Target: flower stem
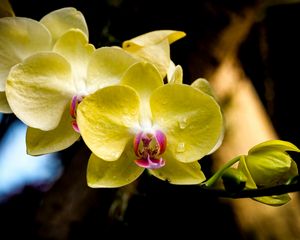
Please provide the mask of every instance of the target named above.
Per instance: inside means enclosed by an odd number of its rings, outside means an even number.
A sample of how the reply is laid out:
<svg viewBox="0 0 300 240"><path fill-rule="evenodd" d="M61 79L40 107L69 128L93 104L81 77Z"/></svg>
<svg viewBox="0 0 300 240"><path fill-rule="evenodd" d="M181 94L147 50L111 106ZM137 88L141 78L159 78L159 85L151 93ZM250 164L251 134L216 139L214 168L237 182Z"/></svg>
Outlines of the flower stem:
<svg viewBox="0 0 300 240"><path fill-rule="evenodd" d="M225 171L226 170L234 164L239 161L240 157L241 156L238 156L234 158L229 161L225 164L224 164L222 168L218 170L215 174L206 181L200 185L205 185L206 187L210 187L215 184L216 181L222 176Z"/></svg>

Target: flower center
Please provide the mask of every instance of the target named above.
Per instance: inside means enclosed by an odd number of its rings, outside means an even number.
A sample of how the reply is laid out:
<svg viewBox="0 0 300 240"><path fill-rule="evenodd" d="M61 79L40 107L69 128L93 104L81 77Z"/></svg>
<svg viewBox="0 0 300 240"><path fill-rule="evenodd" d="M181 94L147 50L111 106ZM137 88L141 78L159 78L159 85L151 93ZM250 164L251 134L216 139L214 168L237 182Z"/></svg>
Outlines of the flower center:
<svg viewBox="0 0 300 240"><path fill-rule="evenodd" d="M74 97L73 95L70 105L70 114L73 119L71 122L72 126L74 130L75 131L79 133L80 133L80 132L76 119L77 112L77 108L78 104L82 101L84 97L83 96L79 96L75 95Z"/></svg>
<svg viewBox="0 0 300 240"><path fill-rule="evenodd" d="M135 153L138 158L135 162L138 166L150 169L156 169L164 166L165 165L165 161L161 156L165 151L166 149L167 141L166 137L164 133L158 130L153 134L154 133L144 132L142 131L137 134L134 139L134 149Z"/></svg>

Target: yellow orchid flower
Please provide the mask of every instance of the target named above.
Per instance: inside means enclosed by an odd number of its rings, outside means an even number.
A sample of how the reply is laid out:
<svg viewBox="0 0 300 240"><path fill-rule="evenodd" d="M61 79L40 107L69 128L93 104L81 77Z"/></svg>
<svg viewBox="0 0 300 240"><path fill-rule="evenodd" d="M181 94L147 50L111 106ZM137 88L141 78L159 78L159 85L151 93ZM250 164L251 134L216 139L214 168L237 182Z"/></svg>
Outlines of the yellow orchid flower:
<svg viewBox="0 0 300 240"><path fill-rule="evenodd" d="M158 30L156 31L152 31L123 42L122 47L127 51L134 55L139 57L145 61L147 61L155 65L159 71L162 77L164 78L169 70L169 68L172 68L174 64L170 58L170 44L186 36L184 32L180 31L168 30Z"/></svg>
<svg viewBox="0 0 300 240"><path fill-rule="evenodd" d="M76 106L81 100L85 96L95 91L100 88L113 84L117 84L123 73L129 66L138 61L122 49L114 47L105 47L95 50L94 46L88 43L88 39L85 33L78 29L73 29L64 33L56 42L51 52L43 52L32 55L13 67L8 76L6 86L6 91L7 99L11 108L18 118L29 126L26 137L28 154L37 155L61 150L66 148L73 144L79 137L76 120Z"/></svg>
<svg viewBox="0 0 300 240"><path fill-rule="evenodd" d="M238 170L242 172L247 178L246 183L246 188L255 189L265 187L272 187L278 185L285 184L298 174L297 164L295 162L286 151L300 152L300 150L294 145L292 143L280 140L271 140L259 144L250 149L247 156L241 156L239 161ZM288 194L282 194L282 195L258 197L253 199L269 205L282 205L288 202L290 198Z"/></svg>
<svg viewBox="0 0 300 240"><path fill-rule="evenodd" d="M124 75L120 85L105 87L84 98L77 108L77 121L83 139L92 152L88 165L87 174L88 185L92 187L119 187L130 183L140 176L145 169L158 178L174 184L198 184L206 179L201 169L198 160L205 156L215 147L223 131L223 122L220 107L212 97L188 85L182 84L164 84L162 77L154 65L144 62L139 62L130 67Z"/></svg>
<svg viewBox="0 0 300 240"><path fill-rule="evenodd" d="M0 98L0 112L8 113L12 112L6 98L5 89L6 80L10 70L13 66L21 62L26 58L36 53L44 51L50 51L59 37L69 30L73 28L79 29L88 36L88 31L86 23L82 13L73 8L69 7L68 8L64 8L51 12L43 17L40 21L37 21L29 18L19 17L6 17L0 18Z"/></svg>

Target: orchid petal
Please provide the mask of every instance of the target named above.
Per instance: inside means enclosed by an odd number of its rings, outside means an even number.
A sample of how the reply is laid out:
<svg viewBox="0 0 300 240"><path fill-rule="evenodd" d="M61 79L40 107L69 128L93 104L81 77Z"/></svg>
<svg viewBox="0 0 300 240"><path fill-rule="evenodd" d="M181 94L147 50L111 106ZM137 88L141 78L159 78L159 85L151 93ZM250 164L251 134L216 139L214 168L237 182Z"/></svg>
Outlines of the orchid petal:
<svg viewBox="0 0 300 240"><path fill-rule="evenodd" d="M165 166L154 170L149 170L150 173L156 177L162 180L166 180L171 183L174 184L188 185L193 184L198 184L202 182L206 179L204 174L201 170L201 165L197 162L187 163L183 163L176 160L173 156L171 152L167 151L162 157L166 162Z"/></svg>
<svg viewBox="0 0 300 240"><path fill-rule="evenodd" d="M0 91L4 91L6 79L10 70L12 66L23 61L27 57L37 52L46 50L50 50L51 46L51 37L49 31L40 23L32 19L19 17L5 17L0 19L0 86Z"/></svg>
<svg viewBox="0 0 300 240"><path fill-rule="evenodd" d="M151 112L149 103L150 101L150 97L153 91L157 88L163 85L163 80L160 75L156 68L152 64L144 62L140 62L131 66L128 70L124 75L120 83L130 86L135 89L138 93L140 97L141 102L140 109L141 115L140 122L142 126L147 127L151 127Z"/></svg>
<svg viewBox="0 0 300 240"><path fill-rule="evenodd" d="M158 128L166 134L168 142L167 148L172 152L174 158L182 162L192 162L200 159L211 151L220 139L220 135L223 134L223 123L221 111L219 106L213 98L187 85L181 84L167 84L155 90L152 95L150 100L150 104L152 112L154 128Z"/></svg>
<svg viewBox="0 0 300 240"><path fill-rule="evenodd" d="M60 54L65 57L70 64L72 68L73 77L76 88L78 94L86 95L87 93L84 92L86 88L87 68L90 58L95 49L93 45L88 43L88 40L86 36L82 31L73 29L69 31L62 35L60 39L58 39L53 49L56 52Z"/></svg>
<svg viewBox="0 0 300 240"><path fill-rule="evenodd" d="M238 168L241 172L243 172L247 179L246 184L246 188L252 189L256 189L257 187L255 182L252 177L250 172L246 163L246 156L242 155L240 158Z"/></svg>
<svg viewBox="0 0 300 240"><path fill-rule="evenodd" d="M38 155L56 152L62 150L66 149L79 139L80 135L73 130L71 123L72 119L69 113L69 109L67 106L59 124L55 129L48 131L42 131L38 129L29 127L27 128L26 139L27 153L31 155Z"/></svg>
<svg viewBox="0 0 300 240"><path fill-rule="evenodd" d="M291 151L300 152L300 150L293 144L289 142L280 140L269 140L256 145L249 150L249 154L254 154L258 152L265 151L275 150L278 151Z"/></svg>
<svg viewBox="0 0 300 240"><path fill-rule="evenodd" d="M179 65L175 66L174 67L173 72L168 74L168 82L171 84L182 84L183 82L183 71L181 66Z"/></svg>
<svg viewBox="0 0 300 240"><path fill-rule="evenodd" d="M7 0L1 0L0 7L0 17L14 17L15 15L11 5L9 1Z"/></svg>
<svg viewBox="0 0 300 240"><path fill-rule="evenodd" d="M0 112L3 113L12 113L12 111L7 101L6 95L5 92L0 92Z"/></svg>
<svg viewBox="0 0 300 240"><path fill-rule="evenodd" d="M128 144L121 156L116 161L110 162L97 157L95 154L91 154L88 164L87 171L87 180L88 186L95 188L103 187L107 188L111 188L120 187L129 184L135 180L143 173L144 169L136 165L134 161L135 157L132 146L132 144Z"/></svg>
<svg viewBox="0 0 300 240"><path fill-rule="evenodd" d="M199 78L195 80L191 85L193 87L196 89L197 89L215 98L215 96L211 87L209 83L206 79L202 78Z"/></svg>
<svg viewBox="0 0 300 240"><path fill-rule="evenodd" d="M113 161L119 159L127 143L132 139L134 134L131 130L138 126L139 108L140 102L137 93L131 88L127 86L109 86L98 91L84 98L82 102L78 105L77 112L77 122L84 141L94 154L106 161Z"/></svg>
<svg viewBox="0 0 300 240"><path fill-rule="evenodd" d="M289 195L290 194L284 194L280 195L266 196L260 197L256 197L252 199L262 203L273 206L281 206L289 202L291 199Z"/></svg>
<svg viewBox="0 0 300 240"><path fill-rule="evenodd" d="M72 28L75 28L80 29L88 38L88 28L84 17L82 13L74 8L72 7L65 7L67 8L62 8L51 12L43 17L40 21L43 24L48 28L52 35L53 40L53 44L66 32Z"/></svg>
<svg viewBox="0 0 300 240"><path fill-rule="evenodd" d="M166 30L161 30L157 31L154 31L141 35L129 40L123 42L122 47L127 51L155 65L163 78L165 77L169 68L171 62L170 57L170 44L185 36L185 33L180 31Z"/></svg>
<svg viewBox="0 0 300 240"><path fill-rule="evenodd" d="M75 91L73 86L73 82L70 65L62 56L52 52L36 54L26 59L24 62L13 67L8 77L6 91L7 99L11 108L18 118L22 120L26 124L31 127L38 128L45 131L54 129L59 123L66 106L69 102Z"/></svg>
<svg viewBox="0 0 300 240"><path fill-rule="evenodd" d="M138 57L155 65L155 66L158 70L163 78L165 77L169 68L170 62L170 48L169 44L167 40L163 40L155 45L152 45L141 48L139 48L133 51L129 51L127 48L126 50L132 54Z"/></svg>
<svg viewBox="0 0 300 240"><path fill-rule="evenodd" d="M166 39L167 39L169 44L170 44L182 38L187 35L185 33L181 31L165 30L157 30L159 31L154 31L146 33L129 40L123 42L122 47L125 49L127 49L139 47L146 47L152 45L154 45Z"/></svg>
<svg viewBox="0 0 300 240"><path fill-rule="evenodd" d="M98 49L92 54L88 67L87 84L88 92L93 92L101 88L119 83L125 71L133 64L139 61L139 60L128 53L122 49L117 47L103 47Z"/></svg>

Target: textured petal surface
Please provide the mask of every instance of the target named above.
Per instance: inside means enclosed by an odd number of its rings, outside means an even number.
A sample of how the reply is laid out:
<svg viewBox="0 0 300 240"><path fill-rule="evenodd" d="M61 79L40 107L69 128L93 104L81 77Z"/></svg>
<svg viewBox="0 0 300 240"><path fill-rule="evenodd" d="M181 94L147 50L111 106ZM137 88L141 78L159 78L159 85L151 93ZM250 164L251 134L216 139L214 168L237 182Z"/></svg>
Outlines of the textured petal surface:
<svg viewBox="0 0 300 240"><path fill-rule="evenodd" d="M171 151L174 157L181 162L191 162L199 160L213 149L219 140L222 133L223 135L223 120L219 105L216 102L212 97L187 85L181 84L167 84L155 90L152 95L150 102L153 118L154 129L155 128L159 129L165 133L167 137L168 144L167 148Z"/></svg>
<svg viewBox="0 0 300 240"><path fill-rule="evenodd" d="M5 91L5 82L8 74L11 67L20 62L27 57L37 52L46 50L50 50L51 46L51 36L49 32L42 24L37 21L28 18L14 17L6 17L0 19L0 86L0 91Z"/></svg>
<svg viewBox="0 0 300 240"><path fill-rule="evenodd" d="M15 16L14 12L9 1L7 0L1 0L0 7L0 17L11 17Z"/></svg>
<svg viewBox="0 0 300 240"><path fill-rule="evenodd" d="M154 64L158 69L162 77L165 77L170 66L171 61L170 60L170 44L185 36L186 34L180 31L166 30L157 30L159 31L154 31L141 35L129 40L123 42L122 47L129 52L146 60Z"/></svg>
<svg viewBox="0 0 300 240"><path fill-rule="evenodd" d="M88 36L88 28L84 17L82 13L74 8L72 7L65 7L67 8L62 8L49 13L49 14L46 15L39 21L43 24L48 28L52 35L53 40L53 44L55 43L57 39L63 35L66 32L72 28L76 28L81 30L82 31Z"/></svg>
<svg viewBox="0 0 300 240"><path fill-rule="evenodd" d="M133 150L132 144L128 144L128 145L120 157L120 158L113 162L109 161L105 161L97 157L96 155L92 154L89 160L87 170L87 181L89 186L95 188L111 188L120 187L129 184L135 180L143 173L144 169L136 165L134 161L135 157Z"/></svg>
<svg viewBox="0 0 300 240"><path fill-rule="evenodd" d="M291 151L300 152L300 150L293 144L289 142L280 140L270 140L259 144L255 146L249 150L249 154L253 154L257 152L264 151L276 150L279 151Z"/></svg>
<svg viewBox="0 0 300 240"><path fill-rule="evenodd" d="M168 78L168 82L172 84L182 84L183 82L183 71L181 66L179 65L175 66L174 65L174 69L170 69L173 67L170 68L169 66Z"/></svg>
<svg viewBox="0 0 300 240"><path fill-rule="evenodd" d="M283 152L277 151L270 151L267 153L263 154L255 154L246 156L246 163L249 171L251 175L257 186L273 186L286 183L290 178L296 176L297 174L294 175L295 171L289 171L294 166L292 165L293 161L292 158L287 154Z"/></svg>
<svg viewBox="0 0 300 240"><path fill-rule="evenodd" d="M254 189L258 188L257 187L251 175L251 173L250 173L246 163L246 160L244 155L243 154L240 158L240 160L238 165L238 169L242 172L243 172L247 179L246 184L246 188Z"/></svg>
<svg viewBox="0 0 300 240"><path fill-rule="evenodd" d="M199 78L195 80L191 85L193 87L211 96L215 98L215 94L214 96L213 91L209 83L206 79L203 78Z"/></svg>
<svg viewBox="0 0 300 240"><path fill-rule="evenodd" d="M165 180L173 184L179 184L183 185L198 184L202 182L206 179L204 174L201 170L201 165L197 162L187 163L183 163L178 161L174 158L170 152L166 152L163 156L163 158L166 162L165 166L161 168L153 170L149 170L150 173L156 177L162 180Z"/></svg>
<svg viewBox="0 0 300 240"><path fill-rule="evenodd" d="M0 112L3 113L12 113L12 111L7 101L5 92L0 92Z"/></svg>
<svg viewBox="0 0 300 240"><path fill-rule="evenodd" d="M129 40L123 42L122 47L125 49L129 49L137 47L142 47L152 45L154 45L162 41L167 39L169 44L170 44L182 38L186 35L185 33L181 31L165 30L157 30L159 31L154 31L147 33L141 35Z"/></svg>
<svg viewBox="0 0 300 240"><path fill-rule="evenodd" d="M59 123L66 106L69 102L74 93L74 89L70 66L64 58L55 53L40 53L28 58L21 64L16 65L9 74L7 82L6 91L7 98L11 108L16 115L20 119L26 124L31 127L38 128L46 131L54 129Z"/></svg>
<svg viewBox="0 0 300 240"><path fill-rule="evenodd" d="M154 45L151 45L135 49L132 49L132 51L127 51L134 55L138 57L155 65L158 70L163 78L165 77L169 68L171 60L170 59L170 47L167 39L164 40Z"/></svg>
<svg viewBox="0 0 300 240"><path fill-rule="evenodd" d="M63 34L61 38L57 40L53 50L58 53L65 57L70 64L71 65L74 82L76 88L76 92L80 95L87 95L86 89L87 67L91 56L95 49L93 45L88 43L88 40L86 36L82 31L73 29Z"/></svg>
<svg viewBox="0 0 300 240"><path fill-rule="evenodd" d="M163 80L160 75L156 68L152 64L144 62L140 62L131 66L128 70L124 75L120 83L130 86L135 89L138 93L140 97L141 102L140 109L140 122L141 126L146 128L152 125L151 121L152 115L151 117L150 102L150 97L153 91L157 88L163 85Z"/></svg>
<svg viewBox="0 0 300 240"><path fill-rule="evenodd" d="M283 195L278 195L268 196L252 198L255 200L262 203L273 206L280 206L285 204L291 200L290 196L287 194L281 194Z"/></svg>
<svg viewBox="0 0 300 240"><path fill-rule="evenodd" d="M139 109L140 103L137 93L131 88L127 86L111 86L99 90L96 92L84 98L82 102L78 105L77 114L77 122L84 141L94 154L107 161L113 161L119 159L126 145L133 137L132 129L136 128L138 124Z"/></svg>
<svg viewBox="0 0 300 240"><path fill-rule="evenodd" d="M139 60L128 53L122 49L117 47L103 47L96 50L91 57L91 59L88 67L88 71L87 84L88 92L93 92L101 88L119 83L125 71L133 64L139 61Z"/></svg>
<svg viewBox="0 0 300 240"><path fill-rule="evenodd" d="M27 153L31 155L38 155L50 153L55 152L66 149L79 139L80 135L73 130L71 123L72 119L69 113L68 105L65 111L59 124L55 129L48 131L42 131L38 129L28 127L27 130L26 139Z"/></svg>

